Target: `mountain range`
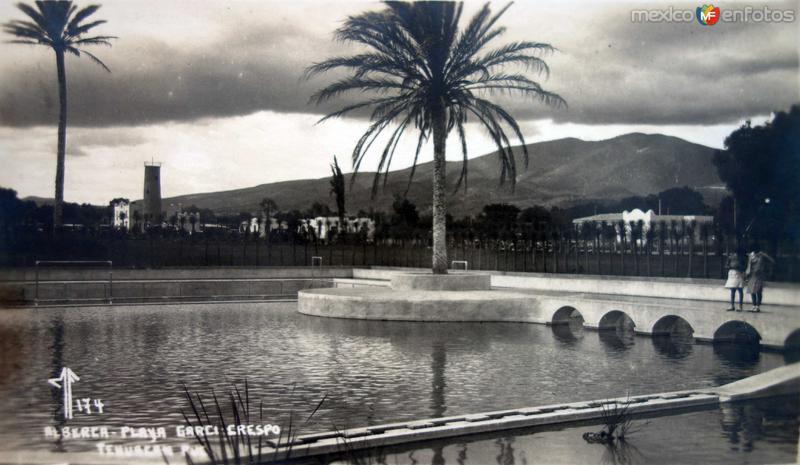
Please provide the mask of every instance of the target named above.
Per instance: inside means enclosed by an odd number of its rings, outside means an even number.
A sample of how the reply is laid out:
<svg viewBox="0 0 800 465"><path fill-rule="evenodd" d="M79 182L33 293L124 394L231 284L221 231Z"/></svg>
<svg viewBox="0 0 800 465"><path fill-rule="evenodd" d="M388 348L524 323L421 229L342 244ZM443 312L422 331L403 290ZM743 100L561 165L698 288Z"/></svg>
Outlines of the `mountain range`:
<svg viewBox="0 0 800 465"><path fill-rule="evenodd" d="M479 213L484 205L494 203L510 203L522 208L534 205L567 207L581 203L596 202L607 203L631 196L645 196L676 187L688 186L700 192L709 206L716 206L727 192L712 162L714 149L675 137L658 134L631 133L600 141L584 141L573 137L528 144L529 164L525 170L521 155L517 156L517 172L516 189L512 192L509 182L500 186L500 166L497 151L468 160L468 190L453 191L462 167L461 161L449 161L447 166L449 193L448 212L457 217ZM306 210L316 201L335 209L335 200L330 193L330 177L268 183L242 189L182 195L163 199L162 205L178 204L208 208L218 214L257 213L262 198L271 197L281 210ZM345 174L347 186L346 205L348 214L371 209L389 211L396 195L403 195L408 188L407 196L423 214L430 211L431 199L432 161L418 165L412 183L408 183L410 168L390 172L385 186L373 199L370 195L374 172L359 173L351 186L351 174ZM52 204L52 199L31 196L24 198L40 204ZM515 153L521 154L521 147L515 147Z"/></svg>
<svg viewBox="0 0 800 465"><path fill-rule="evenodd" d="M584 141L574 137L528 144L529 164L525 170L520 155L517 160L518 169L515 191L511 191L509 183L500 186L500 165L497 152L469 159L468 191L464 192L463 188L449 196L448 211L455 217L478 213L484 205L492 203L509 203L524 208L534 204L565 207L591 201L609 202L630 196L654 194L670 188L688 186L702 193L708 205L715 206L726 192L712 163L714 149L678 138L659 134L632 133L600 141ZM269 183L247 188L224 191L183 195L164 199L163 204L177 203L211 209L218 214L234 214L242 211L254 213L260 210L259 203L264 197L272 198L281 210L307 209L315 202L326 203L335 210L335 200L330 194L330 177ZM408 197L422 213L430 209L431 197L432 162L419 164L410 187L408 181L410 168L390 172L387 183L374 199L370 195L374 173L359 173L351 187L351 174L345 174L347 183L346 208L351 215L359 210L390 210L395 195L402 195L408 186ZM462 162L449 161L447 165L448 185L451 193L461 171ZM514 152L522 153L519 146Z"/></svg>

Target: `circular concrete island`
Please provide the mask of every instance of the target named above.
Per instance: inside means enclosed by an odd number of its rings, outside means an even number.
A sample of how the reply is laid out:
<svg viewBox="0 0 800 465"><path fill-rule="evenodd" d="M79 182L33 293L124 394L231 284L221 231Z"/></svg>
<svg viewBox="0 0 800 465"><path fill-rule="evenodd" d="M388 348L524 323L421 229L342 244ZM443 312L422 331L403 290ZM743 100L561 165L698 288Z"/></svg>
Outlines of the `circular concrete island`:
<svg viewBox="0 0 800 465"><path fill-rule="evenodd" d="M392 276L390 287L377 287L331 288L303 290L298 293L298 311L303 314L325 317L379 320L418 321L529 321L531 314L531 294L505 290L491 290L490 275L460 273L447 275L417 274L405 273Z"/></svg>
<svg viewBox="0 0 800 465"><path fill-rule="evenodd" d="M477 290L491 290L491 276L488 274L450 274L440 275L420 273L400 273L391 277L391 288L395 290L404 290L460 291Z"/></svg>

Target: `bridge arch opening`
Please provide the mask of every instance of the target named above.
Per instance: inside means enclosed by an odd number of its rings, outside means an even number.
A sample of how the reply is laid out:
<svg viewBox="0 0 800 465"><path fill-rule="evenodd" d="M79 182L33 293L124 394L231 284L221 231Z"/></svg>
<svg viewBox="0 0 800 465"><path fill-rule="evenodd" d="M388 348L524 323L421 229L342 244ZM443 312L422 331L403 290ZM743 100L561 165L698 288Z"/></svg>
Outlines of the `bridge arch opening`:
<svg viewBox="0 0 800 465"><path fill-rule="evenodd" d="M600 320L598 324L598 330L612 330L633 331L635 327L635 323L630 316L623 312L618 310L612 310L604 315Z"/></svg>
<svg viewBox="0 0 800 465"><path fill-rule="evenodd" d="M761 336L755 328L746 322L738 320L732 320L721 325L715 332L713 338L713 342L732 343L758 346Z"/></svg>
<svg viewBox="0 0 800 465"><path fill-rule="evenodd" d="M692 340L694 330L689 322L680 316L672 315L668 315L661 318L653 325L652 336L663 336L673 338L673 339Z"/></svg>
<svg viewBox="0 0 800 465"><path fill-rule="evenodd" d="M789 336L785 339L784 344L784 358L787 363L792 363L800 361L800 329L798 329L789 334Z"/></svg>
<svg viewBox="0 0 800 465"><path fill-rule="evenodd" d="M658 353L667 358L674 359L683 359L692 353L692 348L694 341L693 335L694 330L690 324L684 319L676 315L666 315L658 320L653 326L652 331L652 342L654 347Z"/></svg>
<svg viewBox="0 0 800 465"><path fill-rule="evenodd" d="M622 311L617 310L613 310L603 315L598 324L599 336L600 340L612 351L624 351L634 345L635 338L634 330L635 324L631 317Z"/></svg>
<svg viewBox="0 0 800 465"><path fill-rule="evenodd" d="M556 311L553 315L551 322L552 325L561 325L565 324L572 325L576 324L583 325L584 321L585 321L582 315L576 308L569 306L563 306Z"/></svg>
<svg viewBox="0 0 800 465"><path fill-rule="evenodd" d="M568 343L575 342L583 337L583 328L584 318L578 310L570 306L563 306L554 313L550 323L554 336L560 341Z"/></svg>

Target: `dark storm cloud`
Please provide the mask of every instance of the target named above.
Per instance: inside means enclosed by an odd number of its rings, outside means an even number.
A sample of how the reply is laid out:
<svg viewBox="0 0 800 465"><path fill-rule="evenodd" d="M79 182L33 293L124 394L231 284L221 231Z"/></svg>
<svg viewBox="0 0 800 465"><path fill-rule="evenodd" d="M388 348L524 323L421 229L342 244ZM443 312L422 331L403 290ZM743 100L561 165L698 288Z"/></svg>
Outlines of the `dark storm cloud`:
<svg viewBox="0 0 800 465"><path fill-rule="evenodd" d="M797 34L798 23L720 23L712 28L693 23L631 23L622 11L606 15L590 35L596 39L591 43L584 41L565 43L562 55L553 58L553 87L571 97L571 111L555 114L555 120L587 123L712 124L735 122L741 118L783 109L800 99Z"/></svg>
<svg viewBox="0 0 800 465"><path fill-rule="evenodd" d="M107 74L87 60L68 59L69 124L81 126L135 125L171 121L192 120L207 117L244 115L262 110L282 112L322 112L333 107L316 108L307 104L311 92L324 81L307 82L301 78L304 70L311 62L307 58L313 50L318 54L331 51L334 46L327 38L316 38L290 27L268 30L256 28L234 33L217 43L199 50L186 51L148 40L121 41L112 48L95 51L113 70ZM58 102L54 67L50 68L46 58L50 58L45 50L33 51L45 56L37 64L13 70L0 84L0 124L11 126L27 126L57 122Z"/></svg>
<svg viewBox="0 0 800 465"><path fill-rule="evenodd" d="M612 6L593 16L591 24L577 25L554 37L531 37L552 42L561 52L547 58L553 74L542 85L564 96L570 104L567 110L555 110L518 98L501 98L519 120L550 117L559 122L602 124L708 124L725 123L787 107L800 99L798 88L797 22L788 24L719 24L711 28L692 23L648 24L630 23L630 9ZM84 126L138 125L167 121L189 121L207 117L243 115L259 111L322 113L334 109L334 103L320 108L307 104L309 95L331 78L302 81L303 69L313 62L352 50L330 40L330 32L310 32L288 21L279 27L238 26L212 43L188 50L149 40L122 39L111 49L97 50L114 71L107 74L86 60L69 60L70 124ZM53 67L45 50L35 50L39 58L12 68L0 83L0 125L25 126L55 123L57 115L57 96ZM527 36L526 28L509 34L514 39ZM527 3L514 6L524 14Z"/></svg>

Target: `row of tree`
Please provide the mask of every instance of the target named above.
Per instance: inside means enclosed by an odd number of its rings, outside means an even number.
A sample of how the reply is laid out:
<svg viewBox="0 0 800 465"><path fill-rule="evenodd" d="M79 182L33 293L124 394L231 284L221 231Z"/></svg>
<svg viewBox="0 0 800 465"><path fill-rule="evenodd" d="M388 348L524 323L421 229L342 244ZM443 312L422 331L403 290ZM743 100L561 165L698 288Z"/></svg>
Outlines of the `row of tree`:
<svg viewBox="0 0 800 465"><path fill-rule="evenodd" d="M630 197L614 202L595 202L564 208L535 205L523 209L511 204L487 204L479 214L458 219L447 214L447 228L472 231L477 235L498 238L504 232L531 227L538 231L569 231L575 218L601 213L608 213L637 208L644 210L658 208L659 198L662 208L669 208L670 213L683 214L715 213L703 203L702 195L687 187L666 190L658 194L644 197ZM163 234L170 230L200 232L211 224L233 232L239 232L241 223L249 223L252 218L273 218L284 227L272 233L287 240L293 232L302 232L301 225L304 219L339 217L340 221L345 221L344 195L337 194L337 211L331 210L326 203L316 202L307 209L282 211L274 200L265 197L260 203L261 212L241 212L237 214L215 214L212 210L192 205L183 209L184 214L163 215L159 222L172 228L154 228L153 232ZM389 212L359 210L355 216L374 220L377 234L383 237L409 238L427 235L432 225L431 214L421 214L415 204L406 198L397 195ZM19 199L13 190L0 187L0 226L5 228L21 225L48 228L51 224L52 206ZM64 213L67 224L79 225L88 230L98 229L102 225L109 225L113 214L113 201L106 207L66 203ZM718 225L722 233L733 234L731 215L724 210L730 201L726 198L717 212ZM132 230L135 234L144 220L135 210L129 220L135 226ZM343 179L338 178L334 167L333 189L341 192ZM328 231L331 224L325 224Z"/></svg>

